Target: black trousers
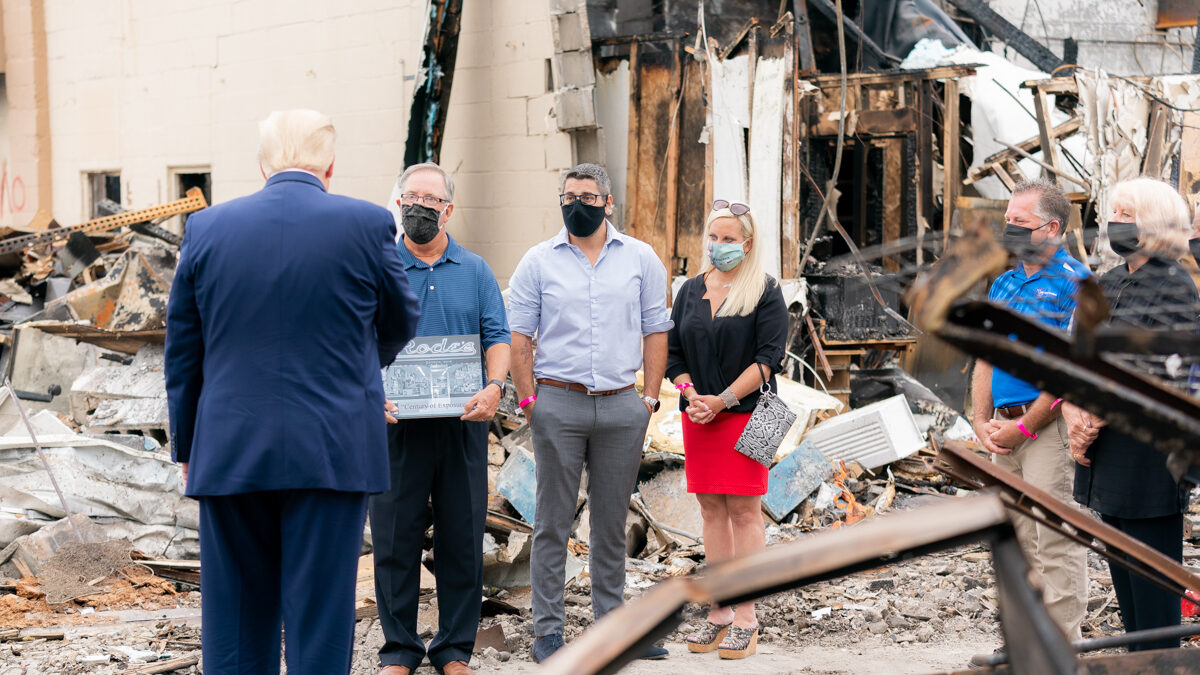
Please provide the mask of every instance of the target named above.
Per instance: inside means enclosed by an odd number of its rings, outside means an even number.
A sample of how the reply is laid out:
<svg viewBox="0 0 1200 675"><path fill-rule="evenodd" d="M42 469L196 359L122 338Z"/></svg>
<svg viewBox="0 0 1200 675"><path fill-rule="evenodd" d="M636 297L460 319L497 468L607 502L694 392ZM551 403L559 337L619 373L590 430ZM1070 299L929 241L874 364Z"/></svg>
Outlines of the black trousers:
<svg viewBox="0 0 1200 675"><path fill-rule="evenodd" d="M1109 567L1125 631L1129 632L1181 625L1181 597L1156 586L1110 561ZM1182 562L1183 536L1183 514L1151 518L1134 519L1113 517L1101 514L1102 521L1151 547L1178 562ZM1170 639L1130 646L1129 651L1171 648L1179 648L1179 639Z"/></svg>
<svg viewBox="0 0 1200 675"><path fill-rule="evenodd" d="M203 597L202 650L206 675L259 675L279 673L281 632L286 627L286 658L288 675L328 675L349 672L353 648L355 584L367 503L366 493L323 490L281 490L199 498L202 593Z"/></svg>
<svg viewBox="0 0 1200 675"><path fill-rule="evenodd" d="M372 496L369 509L375 560L375 581L380 623L386 640L379 652L382 665L401 665L415 670L427 655L437 669L455 660L470 661L477 632L482 596L482 547L487 501L487 423L464 422L456 418L404 420L388 427L391 483L389 492ZM421 557L424 533L429 523L430 500L434 530L434 560L437 585L438 631L427 650L417 631Z"/></svg>

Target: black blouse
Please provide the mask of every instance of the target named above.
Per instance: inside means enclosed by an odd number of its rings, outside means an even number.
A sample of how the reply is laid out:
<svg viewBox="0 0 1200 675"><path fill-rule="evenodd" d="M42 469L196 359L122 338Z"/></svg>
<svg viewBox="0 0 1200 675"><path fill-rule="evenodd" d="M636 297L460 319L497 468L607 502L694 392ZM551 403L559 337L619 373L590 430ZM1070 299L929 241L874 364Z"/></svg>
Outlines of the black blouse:
<svg viewBox="0 0 1200 675"><path fill-rule="evenodd" d="M1154 448L1110 427L1103 427L1088 451L1091 467L1076 464L1074 490L1075 500L1107 516L1126 518L1151 518L1179 514L1186 508L1188 492L1172 478L1166 466L1166 455ZM1152 258L1131 275L1124 263L1107 273L1098 281L1112 308L1111 324L1161 330L1181 324L1195 324L1200 297L1189 275L1177 262L1161 258Z"/></svg>
<svg viewBox="0 0 1200 675"><path fill-rule="evenodd" d="M761 363L772 371L770 382L772 391L778 391L774 373L781 369L785 354L788 325L788 315L780 287L774 279L768 276L766 288L754 311L745 316L725 316L713 318L709 301L703 298L706 290L703 274L686 280L676 297L672 311L674 326L668 333L669 348L666 375L671 380L683 373L689 373L698 394L717 395L729 386L753 363ZM760 395L756 389L730 411L735 412L752 412ZM687 400L680 396L680 411L686 408Z"/></svg>

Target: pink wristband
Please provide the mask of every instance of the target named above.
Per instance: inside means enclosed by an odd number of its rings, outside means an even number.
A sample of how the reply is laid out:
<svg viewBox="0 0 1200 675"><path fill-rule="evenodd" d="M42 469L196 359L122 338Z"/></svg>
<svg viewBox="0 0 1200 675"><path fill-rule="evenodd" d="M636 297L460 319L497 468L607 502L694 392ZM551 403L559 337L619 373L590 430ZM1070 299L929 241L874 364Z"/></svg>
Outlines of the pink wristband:
<svg viewBox="0 0 1200 675"><path fill-rule="evenodd" d="M1036 433L1032 433L1027 429L1023 423L1023 418L1019 418L1017 422L1018 429L1022 432L1025 437L1032 440L1036 440L1038 437Z"/></svg>
<svg viewBox="0 0 1200 675"><path fill-rule="evenodd" d="M536 401L536 395L532 395L522 400L519 404L519 408L523 409L530 404Z"/></svg>
<svg viewBox="0 0 1200 675"><path fill-rule="evenodd" d="M1050 409L1052 412L1056 406L1060 403L1061 403L1063 399L1062 398L1058 398L1051 404Z"/></svg>
<svg viewBox="0 0 1200 675"><path fill-rule="evenodd" d="M675 385L676 389L681 392L690 387L694 387L693 383L689 382L686 382Z"/></svg>

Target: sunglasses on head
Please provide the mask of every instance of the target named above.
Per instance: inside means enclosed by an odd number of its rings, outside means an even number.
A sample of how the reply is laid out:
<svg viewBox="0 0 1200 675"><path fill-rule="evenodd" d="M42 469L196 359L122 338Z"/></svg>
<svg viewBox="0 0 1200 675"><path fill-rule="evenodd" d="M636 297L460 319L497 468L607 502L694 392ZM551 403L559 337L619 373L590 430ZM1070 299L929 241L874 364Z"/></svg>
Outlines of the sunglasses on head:
<svg viewBox="0 0 1200 675"><path fill-rule="evenodd" d="M712 210L716 211L718 210L729 209L734 216L740 216L750 212L750 207L746 204L735 202L731 202L724 200L715 200L713 203Z"/></svg>

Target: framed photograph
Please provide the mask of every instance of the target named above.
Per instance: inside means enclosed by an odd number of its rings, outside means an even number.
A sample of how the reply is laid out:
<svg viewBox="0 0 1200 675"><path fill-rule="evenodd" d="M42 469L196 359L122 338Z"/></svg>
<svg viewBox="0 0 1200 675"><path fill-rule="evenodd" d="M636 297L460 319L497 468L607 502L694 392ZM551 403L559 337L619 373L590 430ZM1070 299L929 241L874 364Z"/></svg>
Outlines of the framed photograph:
<svg viewBox="0 0 1200 675"><path fill-rule="evenodd" d="M478 334L420 337L414 338L382 373L385 397L399 408L396 418L459 417L471 397L483 387L484 379L480 338Z"/></svg>

